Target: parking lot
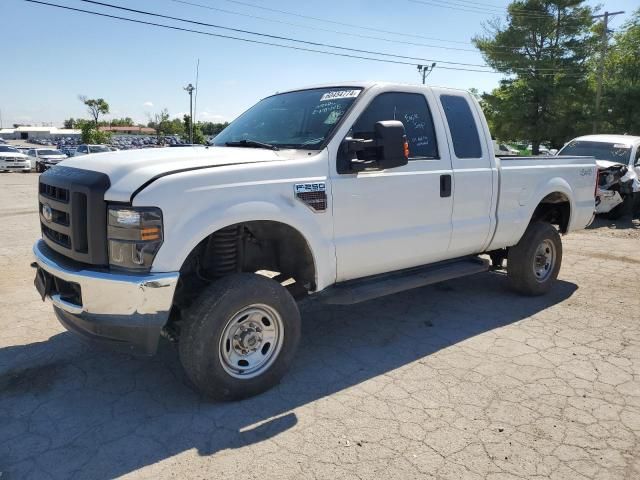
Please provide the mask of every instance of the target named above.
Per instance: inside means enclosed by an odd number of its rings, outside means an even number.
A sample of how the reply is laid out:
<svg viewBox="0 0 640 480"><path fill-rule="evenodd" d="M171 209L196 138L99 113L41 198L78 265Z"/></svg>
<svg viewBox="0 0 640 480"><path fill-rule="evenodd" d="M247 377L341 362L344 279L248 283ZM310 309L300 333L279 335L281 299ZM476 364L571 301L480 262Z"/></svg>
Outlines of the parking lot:
<svg viewBox="0 0 640 480"><path fill-rule="evenodd" d="M545 297L523 298L509 292L503 274L489 273L428 287L350 307L315 307L303 313L303 342L292 370L278 387L258 397L235 403L209 403L188 388L172 345L163 344L158 355L150 359L134 358L88 347L58 325L50 305L41 302L32 285L30 246L39 235L36 174L5 174L0 176L0 474L5 479L131 478L340 479L640 479L640 221L626 218L614 223L598 220L589 230L564 237L564 262L555 291Z"/></svg>

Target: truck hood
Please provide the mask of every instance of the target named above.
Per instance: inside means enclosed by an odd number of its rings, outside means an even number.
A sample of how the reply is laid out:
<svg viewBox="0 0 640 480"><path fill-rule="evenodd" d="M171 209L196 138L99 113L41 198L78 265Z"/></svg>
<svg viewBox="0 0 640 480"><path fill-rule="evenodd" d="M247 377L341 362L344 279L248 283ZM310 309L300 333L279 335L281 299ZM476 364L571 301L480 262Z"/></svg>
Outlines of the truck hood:
<svg viewBox="0 0 640 480"><path fill-rule="evenodd" d="M29 159L30 157L26 155L21 153L9 152L0 152L0 159L9 158L25 159Z"/></svg>
<svg viewBox="0 0 640 480"><path fill-rule="evenodd" d="M223 147L184 147L182 148L168 148L129 150L85 155L64 160L59 165L104 173L109 177L111 186L106 195L106 200L129 202L133 193L141 187L157 178L173 173L205 168L283 160L301 153L296 150L275 151L253 148Z"/></svg>
<svg viewBox="0 0 640 480"><path fill-rule="evenodd" d="M605 160L597 160L596 158L596 164L599 170L602 170L614 167L620 167L627 166L623 163L621 162L616 162Z"/></svg>

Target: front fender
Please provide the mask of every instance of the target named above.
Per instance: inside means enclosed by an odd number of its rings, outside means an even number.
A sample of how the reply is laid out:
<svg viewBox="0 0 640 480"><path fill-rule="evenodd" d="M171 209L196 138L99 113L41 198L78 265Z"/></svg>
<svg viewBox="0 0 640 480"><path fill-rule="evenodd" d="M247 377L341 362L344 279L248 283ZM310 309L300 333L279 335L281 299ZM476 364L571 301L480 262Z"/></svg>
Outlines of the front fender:
<svg viewBox="0 0 640 480"><path fill-rule="evenodd" d="M164 230L164 242L154 261L152 272L178 271L189 254L199 243L212 233L225 227L239 223L253 221L271 221L283 223L297 230L306 241L312 254L316 270L317 289L321 289L335 282L336 275L335 252L333 242L333 230L330 209L322 213L316 213L304 204L294 198L292 185L288 182L268 184L260 184L249 187L230 186L218 188L185 190L182 195L175 197L162 194L162 189L157 189L136 197L136 201L159 206L163 210Z"/></svg>

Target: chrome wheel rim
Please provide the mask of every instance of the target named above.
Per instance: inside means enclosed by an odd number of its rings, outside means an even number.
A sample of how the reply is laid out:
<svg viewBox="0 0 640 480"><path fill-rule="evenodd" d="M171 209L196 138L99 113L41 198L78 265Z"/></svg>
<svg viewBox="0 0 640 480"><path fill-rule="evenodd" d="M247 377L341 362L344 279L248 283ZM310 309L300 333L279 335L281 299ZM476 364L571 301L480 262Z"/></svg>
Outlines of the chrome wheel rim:
<svg viewBox="0 0 640 480"><path fill-rule="evenodd" d="M538 282L544 282L550 277L553 271L556 259L556 252L554 244L549 240L543 240L536 250L533 261L533 268L535 277Z"/></svg>
<svg viewBox="0 0 640 480"><path fill-rule="evenodd" d="M232 316L226 325L220 338L219 349L219 355L222 366L227 373L235 378L248 379L260 375L269 369L280 353L284 337L284 326L281 315L272 308L263 304L254 304L246 307Z"/></svg>

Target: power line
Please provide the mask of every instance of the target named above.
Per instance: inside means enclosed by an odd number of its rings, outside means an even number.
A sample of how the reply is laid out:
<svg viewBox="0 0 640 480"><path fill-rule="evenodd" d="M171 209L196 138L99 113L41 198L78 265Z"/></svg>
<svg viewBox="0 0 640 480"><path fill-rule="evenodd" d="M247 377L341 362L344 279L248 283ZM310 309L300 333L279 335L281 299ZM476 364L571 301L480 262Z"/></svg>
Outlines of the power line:
<svg viewBox="0 0 640 480"><path fill-rule="evenodd" d="M409 2L429 6L466 12L487 15L508 15L513 17L517 17L531 19L548 19L553 18L552 16L543 12L535 10L529 10L521 8L515 11L510 11L506 9L500 9L497 11L491 10L481 7L475 7L468 5L462 5L449 1L442 3L437 0L408 0ZM565 19L569 18L571 16L565 16Z"/></svg>
<svg viewBox="0 0 640 480"><path fill-rule="evenodd" d="M477 52L477 49L444 46L414 42L396 39L360 34L353 32L347 32L338 30L334 30L311 25L307 25L280 20L252 14L244 13L183 0L168 0L176 3L210 10L259 20L311 30L320 31L335 34L387 42L392 43L423 47L449 50L473 52ZM446 42L452 42L451 40L435 39L431 40ZM457 43L467 43L465 42L454 42Z"/></svg>
<svg viewBox="0 0 640 480"><path fill-rule="evenodd" d="M224 30L274 39L305 44L317 47L329 48L354 52L363 54L399 58L410 60L429 62L436 62L450 65L475 67L482 68L491 68L486 65L461 62L456 62L401 55L386 52L382 52L353 48L337 45L298 39L277 35L268 34L230 27L177 17L124 7L94 0L79 0L83 2L124 11L187 23L221 29Z"/></svg>
<svg viewBox="0 0 640 480"><path fill-rule="evenodd" d="M119 10L183 22L198 25L211 27L239 33L254 35L267 38L292 42L300 43L317 47L329 48L353 52L360 54L372 55L428 62L434 62L452 65L468 67L492 68L486 65L461 62L457 62L438 60L419 57L414 57L396 54L369 50L359 49L337 45L298 39L294 38L268 34L248 30L229 27L193 20L124 7L94 0L79 0L83 2L107 7ZM553 72L566 71L556 68L539 68L538 71L543 72ZM515 67L513 71L522 71L529 72L530 68Z"/></svg>
<svg viewBox="0 0 640 480"><path fill-rule="evenodd" d="M328 19L306 15L293 12L266 7L265 6L239 0L222 0L230 3L237 4L275 13L326 23L354 28L381 33L396 35L406 37L418 38L428 40L439 41L462 44L469 44L469 42L461 41L440 39L436 38L413 34L405 32L394 31L364 26Z"/></svg>
<svg viewBox="0 0 640 480"><path fill-rule="evenodd" d="M402 61L363 56L308 48L299 46L287 45L233 36L229 35L219 34L170 25L161 24L142 20L124 17L72 7L36 0L23 0L26 2L36 4L49 6L61 9L129 22L132 23L153 26L172 30L199 34L219 38L239 41L249 43L283 48L300 51L309 52L341 57L365 60L391 64L415 66L415 63ZM472 69L442 66L441 69L470 72L498 74L501 72L490 70Z"/></svg>
<svg viewBox="0 0 640 480"><path fill-rule="evenodd" d="M89 14L118 20L147 25L179 31L195 33L212 37L221 38L268 46L272 46L289 49L342 57L373 61L384 63L415 66L415 63L406 61L386 59L360 55L342 53L283 44L221 34L157 23L136 19L82 9L36 0L23 0L30 3L55 7L61 9ZM500 74L501 72L491 70L445 66L439 67L444 70L463 71L470 72ZM552 76L556 73L540 73L541 76ZM581 75L573 75L564 73L567 76L583 76ZM378 52L371 52L372 55L378 55ZM531 68L526 70L531 73Z"/></svg>

